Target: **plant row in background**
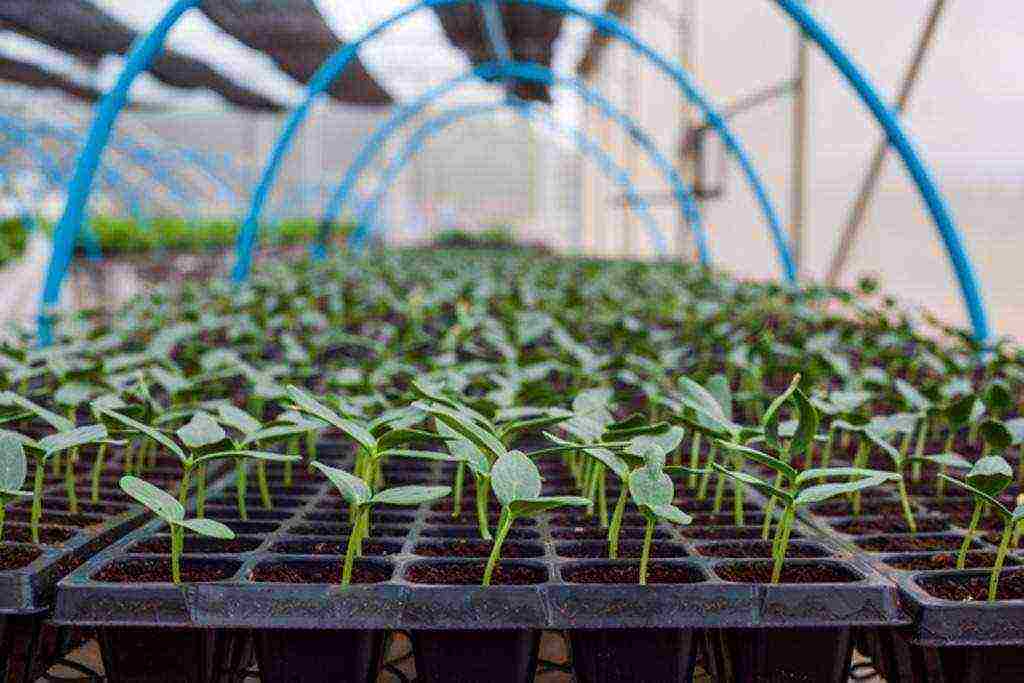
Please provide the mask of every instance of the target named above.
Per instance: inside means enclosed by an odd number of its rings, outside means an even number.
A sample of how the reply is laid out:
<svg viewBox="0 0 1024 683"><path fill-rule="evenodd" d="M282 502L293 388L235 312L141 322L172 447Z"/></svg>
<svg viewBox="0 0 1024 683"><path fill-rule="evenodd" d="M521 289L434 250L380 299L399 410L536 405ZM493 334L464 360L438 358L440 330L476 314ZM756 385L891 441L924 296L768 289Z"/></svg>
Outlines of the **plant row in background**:
<svg viewBox="0 0 1024 683"><path fill-rule="evenodd" d="M269 263L241 290L222 283L138 298L116 312L95 311L62 321L58 345L38 351L24 338L3 347L3 501L7 510L2 560L10 571L68 517L129 503L140 503L164 523L131 534L150 550L136 557L123 542L74 574L75 591L119 591L130 604L133 585L209 582L342 585L355 592L399 578L415 585L481 586L479 600L500 600L496 585L542 585L557 603L560 587L636 585L623 601L685 585L695 600L738 586L764 587L794 615L805 596L785 589L826 584L815 600L886 585L917 597L922 615L934 605L1016 603L1024 586L1016 555L1024 512L1015 499L1024 470L1018 451L1024 432L1019 410L1024 373L1019 352L1005 344L983 353L963 332L906 313L866 284L857 292L736 282L720 274L678 264L600 262L434 251L398 252L316 265ZM700 646L702 665L724 681L752 665L748 650L772 625L790 640L812 617L774 623L769 611L750 622L708 617L706 640L697 613L664 616ZM885 626L890 617L849 617L819 625L846 664L854 626ZM419 670L435 671L437 655L458 644L412 626ZM876 630L856 644L892 671L900 660ZM576 634L572 645L580 678L595 644ZM287 669L280 641L263 639L261 667L269 677L268 651ZM380 656L377 626L367 631L368 671ZM540 621L510 629L512 642L552 624ZM605 680L646 680L637 669ZM660 656L692 646L674 640ZM776 662L806 677L798 661ZM629 631L624 643L645 639L644 631ZM609 629L636 627L605 618Z"/></svg>

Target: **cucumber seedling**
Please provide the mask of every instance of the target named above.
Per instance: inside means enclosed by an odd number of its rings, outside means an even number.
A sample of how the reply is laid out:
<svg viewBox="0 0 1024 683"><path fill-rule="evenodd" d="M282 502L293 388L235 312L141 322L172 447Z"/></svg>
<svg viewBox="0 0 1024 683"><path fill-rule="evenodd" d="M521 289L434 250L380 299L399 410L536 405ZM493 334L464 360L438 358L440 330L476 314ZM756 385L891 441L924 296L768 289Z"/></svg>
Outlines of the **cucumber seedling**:
<svg viewBox="0 0 1024 683"><path fill-rule="evenodd" d="M31 492L21 490L27 479L27 459L22 445L17 438L11 435L0 435L0 541L3 541L3 531L6 514L6 506L15 501L33 496Z"/></svg>

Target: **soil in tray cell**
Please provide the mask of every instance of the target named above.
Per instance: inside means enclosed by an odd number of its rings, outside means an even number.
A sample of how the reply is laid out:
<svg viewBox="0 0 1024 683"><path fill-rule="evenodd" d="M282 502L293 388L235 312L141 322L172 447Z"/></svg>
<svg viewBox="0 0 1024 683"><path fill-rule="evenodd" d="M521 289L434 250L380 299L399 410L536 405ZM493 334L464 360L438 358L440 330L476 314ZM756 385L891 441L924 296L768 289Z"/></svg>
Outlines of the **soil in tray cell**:
<svg viewBox="0 0 1024 683"><path fill-rule="evenodd" d="M963 536L951 534L945 535L903 535L879 536L857 540L856 545L865 550L877 552L945 551L958 550L963 542Z"/></svg>
<svg viewBox="0 0 1024 683"><path fill-rule="evenodd" d="M433 504L430 509L434 512L452 512L453 508L453 501L450 496ZM470 511L475 510L476 501L473 497L464 495L462 502L462 510ZM500 505L492 495L488 502L488 508L489 512L496 513L500 513Z"/></svg>
<svg viewBox="0 0 1024 683"><path fill-rule="evenodd" d="M733 526L735 521L735 515L730 511L724 511L718 514L710 513L697 513L693 515L693 524L700 526ZM743 525L755 525L763 522L764 518L764 514L758 511L744 510Z"/></svg>
<svg viewBox="0 0 1024 683"><path fill-rule="evenodd" d="M420 537L427 538L464 538L471 539L480 537L480 531L478 527L474 526L467 526L463 527L428 527L423 529L420 533ZM512 528L507 535L507 539L531 540L535 540L539 538L539 532L533 529L522 529Z"/></svg>
<svg viewBox="0 0 1024 683"><path fill-rule="evenodd" d="M884 563L889 566L897 569L911 571L931 571L956 569L958 553L954 552L941 552L932 554L912 555L907 555L885 558ZM971 551L966 554L965 569L976 569L991 568L995 560L995 553L984 551ZM1005 565L1012 566L1019 564L1013 557L1006 557Z"/></svg>
<svg viewBox="0 0 1024 683"><path fill-rule="evenodd" d="M915 579L916 583L931 596L942 599L960 602L987 601L990 574L928 576ZM996 596L996 600L1017 600L1024 599L1024 572L1019 569L1001 571Z"/></svg>
<svg viewBox="0 0 1024 683"><path fill-rule="evenodd" d="M575 543L561 543L556 545L556 552L559 556L569 558L581 558L604 559L608 558L609 547L607 542L590 541ZM689 556L685 546L676 543L664 542L656 542L651 545L650 556L657 558L680 558ZM620 541L618 550L619 558L640 558L642 551L643 543L635 541Z"/></svg>
<svg viewBox="0 0 1024 683"><path fill-rule="evenodd" d="M433 513L426 516L426 523L432 525L444 526L448 525L465 526L471 526L478 525L478 520L475 510L462 510L459 516L454 516L450 513ZM535 526L537 522L536 518L522 517L515 520L516 527L528 527ZM487 519L492 528L496 527L500 519L500 514L488 514Z"/></svg>
<svg viewBox="0 0 1024 683"><path fill-rule="evenodd" d="M704 540L757 540L762 538L763 530L761 526L755 526L737 527L725 526L713 527L690 526L679 529L682 534L690 538ZM801 535L795 531L791 533L791 538L797 538Z"/></svg>
<svg viewBox="0 0 1024 683"><path fill-rule="evenodd" d="M715 508L713 496L709 495L706 499L700 500L687 496L676 497L675 504L683 510L691 514L701 512L713 512ZM734 503L732 496L727 496L722 499L719 513L727 513L732 511Z"/></svg>
<svg viewBox="0 0 1024 683"><path fill-rule="evenodd" d="M19 569L30 564L42 554L42 549L37 547L0 544L0 571Z"/></svg>
<svg viewBox="0 0 1024 683"><path fill-rule="evenodd" d="M561 570L562 577L567 583L586 584L620 584L635 585L639 584L639 563L597 563L591 564L570 565ZM648 567L647 583L652 584L693 584L705 581L705 577L700 570L690 565L653 562Z"/></svg>
<svg viewBox="0 0 1024 683"><path fill-rule="evenodd" d="M343 565L340 559L333 561L294 561L266 562L256 566L252 571L251 578L253 582L301 584L340 584L343 570ZM392 577L393 565L378 561L356 560L353 567L352 584L370 584L386 582Z"/></svg>
<svg viewBox="0 0 1024 683"><path fill-rule="evenodd" d="M334 555L343 556L347 549L348 538L343 538L336 540L292 540L276 542L271 548L269 552L283 554L306 555ZM366 556L381 556L394 555L400 553L402 549L402 544L396 542L371 539L363 539L362 551Z"/></svg>
<svg viewBox="0 0 1024 683"><path fill-rule="evenodd" d="M44 545L58 545L66 542L74 537L77 532L71 528L40 526L40 542ZM18 525L4 524L4 540L9 542L32 543L31 527L27 525Z"/></svg>
<svg viewBox="0 0 1024 683"><path fill-rule="evenodd" d="M841 565L829 563L799 562L784 562L779 583L790 584L850 583L863 580L863 576L852 570ZM746 583L767 584L771 582L773 562L744 562L719 565L714 568L714 572L723 580L736 583Z"/></svg>
<svg viewBox="0 0 1024 683"><path fill-rule="evenodd" d="M695 549L698 554L708 557L739 558L772 558L772 542L759 541L727 542L709 543L698 545ZM790 543L787 549L787 558L823 558L829 556L829 552L824 548L813 543Z"/></svg>
<svg viewBox="0 0 1024 683"><path fill-rule="evenodd" d="M834 523L830 524L836 531L852 535L867 535L883 533L906 533L910 531L905 520L900 516L880 516L882 517L863 518ZM929 532L944 531L950 528L949 522L935 518L915 518L917 532Z"/></svg>
<svg viewBox="0 0 1024 683"><path fill-rule="evenodd" d="M417 555L427 557L446 558L450 557L469 558L485 558L489 556L493 546L493 542L476 539L454 539L449 541L425 542L417 544L413 551ZM538 543L506 542L502 547L501 553L502 557L515 559L540 557L544 555L544 548Z"/></svg>
<svg viewBox="0 0 1024 683"><path fill-rule="evenodd" d="M190 535L185 537L184 544L184 553L223 554L233 554L250 552L259 547L262 542L259 538L237 537L232 540L227 540ZM127 554L167 554L171 552L169 536L160 536L139 541L126 550Z"/></svg>
<svg viewBox="0 0 1024 683"><path fill-rule="evenodd" d="M69 513L44 510L39 523L80 528L86 528L101 525L105 520L102 516L80 514L74 515ZM31 517L29 510L8 510L7 515L7 521L14 521L29 522Z"/></svg>
<svg viewBox="0 0 1024 683"><path fill-rule="evenodd" d="M603 540L607 538L608 530L597 527L578 527L556 527L551 530L551 535L554 539L565 540ZM643 538L645 531L643 527L621 527L619 535L620 539L639 539ZM654 539L668 539L668 534L659 528L654 530Z"/></svg>
<svg viewBox="0 0 1024 683"><path fill-rule="evenodd" d="M485 571L485 562L434 562L426 561L411 564L406 568L405 579L415 584L448 585L480 585ZM500 562L493 572L491 585L534 585L546 582L548 578L548 571L545 567L505 562Z"/></svg>
<svg viewBox="0 0 1024 683"><path fill-rule="evenodd" d="M821 517L849 517L853 516L852 504L847 501L833 501L809 507L810 512ZM861 506L861 513L865 515L902 515L903 511L899 501L870 501L864 500Z"/></svg>
<svg viewBox="0 0 1024 683"><path fill-rule="evenodd" d="M172 583L172 578L170 557L120 560L106 565L92 575L91 579L96 582L119 583ZM241 562L223 561L208 561L183 558L181 565L181 579L183 583L197 583L222 581L233 577L241 566Z"/></svg>

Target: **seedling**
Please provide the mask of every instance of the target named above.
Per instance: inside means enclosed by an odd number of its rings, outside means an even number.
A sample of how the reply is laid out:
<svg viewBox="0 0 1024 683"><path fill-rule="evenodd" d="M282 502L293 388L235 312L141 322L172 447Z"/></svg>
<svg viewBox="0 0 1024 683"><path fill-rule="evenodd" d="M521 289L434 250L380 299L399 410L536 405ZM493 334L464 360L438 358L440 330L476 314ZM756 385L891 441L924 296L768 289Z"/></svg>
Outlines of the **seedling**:
<svg viewBox="0 0 1024 683"><path fill-rule="evenodd" d="M1005 491L1013 480L1013 473L1008 463L1001 456L987 456L980 459L970 470L966 475L964 483L969 491L982 491L990 497L997 497ZM966 563L966 556L977 530L982 514L987 502L985 498L975 495L975 504L967 532L957 557L957 569L964 570ZM948 479L945 474L939 476Z"/></svg>
<svg viewBox="0 0 1024 683"><path fill-rule="evenodd" d="M451 488L446 486L403 486L384 490L374 494L364 480L345 471L316 462L312 465L326 476L355 511L355 517L351 527L341 577L341 586L350 585L357 550L365 537L364 530L369 528L368 521L373 507L377 505L408 506L416 506L443 498L451 494Z"/></svg>
<svg viewBox="0 0 1024 683"><path fill-rule="evenodd" d="M645 518L645 531L639 569L639 585L646 585L650 553L655 525L659 519L678 525L689 525L692 521L692 517L674 506L675 490L671 478L664 472L665 458L665 450L660 446L647 442L648 447L644 449L645 464L631 473L629 477L629 489L631 497Z"/></svg>
<svg viewBox="0 0 1024 683"><path fill-rule="evenodd" d="M974 482L958 480L941 474L950 483L966 490L975 496L975 515L978 515L981 502L990 505L1002 519L1004 525L989 583L987 597L988 602L996 601L999 577L1005 562L1013 532L1017 525L1024 521L1024 505L1018 505L1012 510L997 499L998 493L992 494L987 491L996 491L1001 485L1003 489L1008 485L1007 474L1012 478L1012 471L1002 458L991 456L998 459L985 464L982 471L975 478ZM958 556L958 568L961 561Z"/></svg>
<svg viewBox="0 0 1024 683"><path fill-rule="evenodd" d="M126 494L149 509L168 524L171 538L171 558L172 580L174 584L181 584L181 557L184 547L184 534L186 528L203 536L232 541L236 536L231 529L217 521L203 518L185 519L185 510L182 504L172 496L159 488L135 476L127 475L120 479L119 485Z"/></svg>
<svg viewBox="0 0 1024 683"><path fill-rule="evenodd" d="M27 465L25 453L22 444L14 437L10 435L0 435L0 541L3 541L3 531L6 514L6 506L19 499L31 497L33 493L20 490L27 479Z"/></svg>
<svg viewBox="0 0 1024 683"><path fill-rule="evenodd" d="M508 451L497 460L491 470L491 486L496 497L502 506L497 530L492 549L484 571L482 586L490 586L493 572L499 560L503 543L515 520L520 517L536 515L550 510L566 506L585 507L590 504L589 499L578 496L541 497L542 480L536 465L520 451Z"/></svg>
<svg viewBox="0 0 1024 683"><path fill-rule="evenodd" d="M810 469L799 472L785 461L749 447L720 442L721 446L776 472L774 484L744 472L729 470L715 462L714 466L719 475L728 477L748 485L770 498L782 500L784 507L781 517L776 527L772 553L774 562L771 583L778 583L788 547L789 539L798 508L824 501L834 497L877 486L896 477L893 473L857 468L831 468ZM851 477L856 479L840 483L816 483L820 478Z"/></svg>

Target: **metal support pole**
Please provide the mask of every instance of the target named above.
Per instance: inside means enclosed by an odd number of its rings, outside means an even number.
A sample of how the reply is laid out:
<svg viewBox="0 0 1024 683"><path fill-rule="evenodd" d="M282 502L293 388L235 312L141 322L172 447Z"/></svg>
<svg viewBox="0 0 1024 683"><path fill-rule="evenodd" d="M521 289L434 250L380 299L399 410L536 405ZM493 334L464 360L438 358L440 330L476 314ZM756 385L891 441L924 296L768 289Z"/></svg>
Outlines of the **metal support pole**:
<svg viewBox="0 0 1024 683"><path fill-rule="evenodd" d="M868 171L863 181L837 248L832 259L826 280L829 285L835 285L844 270L862 226L879 180L889 151L889 142L886 137L877 146ZM900 88L895 107L896 113L902 113L909 102L921 72L924 61L933 42L941 16L947 4L947 0L935 0L923 31L918 41L911 61Z"/></svg>
<svg viewBox="0 0 1024 683"><path fill-rule="evenodd" d="M805 227L807 207L807 200L809 113L809 43L802 29L797 31L795 88L793 106L792 193L790 237L795 265L798 271L805 265Z"/></svg>

